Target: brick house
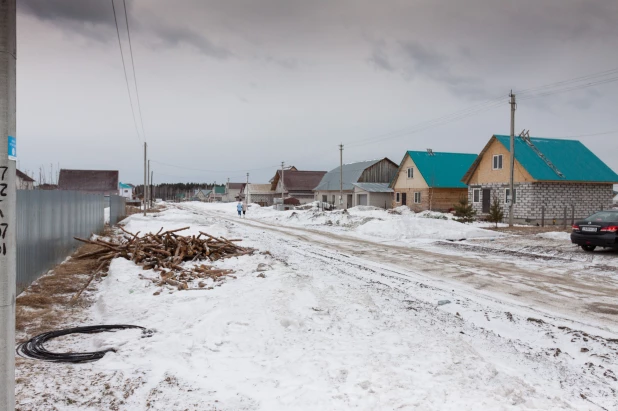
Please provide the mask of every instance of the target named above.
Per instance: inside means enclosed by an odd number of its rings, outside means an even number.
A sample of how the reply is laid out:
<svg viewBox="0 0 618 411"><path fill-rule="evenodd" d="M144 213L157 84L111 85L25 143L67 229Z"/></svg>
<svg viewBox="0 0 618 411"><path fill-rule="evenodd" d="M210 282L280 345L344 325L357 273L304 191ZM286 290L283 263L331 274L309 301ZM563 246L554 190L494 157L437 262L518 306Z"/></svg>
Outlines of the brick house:
<svg viewBox="0 0 618 411"><path fill-rule="evenodd" d="M417 212L426 210L441 211L445 212L451 210L461 197L466 197L468 193L467 185L461 181L462 177L470 167L477 157L477 154L471 154L436 152L428 151L408 151L401 162L398 171L390 185L394 192L392 201L393 207L405 205L413 211Z"/></svg>
<svg viewBox="0 0 618 411"><path fill-rule="evenodd" d="M380 207L385 206L385 199L389 199L392 195L388 185L397 171L397 164L387 158L345 164L330 171L324 175L319 183L314 186L315 200L330 204L337 205L342 185L343 191L342 208L348 208L360 205L370 205ZM386 205L390 207L390 201Z"/></svg>
<svg viewBox="0 0 618 411"><path fill-rule="evenodd" d="M595 211L608 208L612 205L613 186L618 180L618 175L579 141L530 137L515 137L514 194L514 218L515 222L539 223L544 215L546 221L564 221L566 209L567 220L583 218ZM509 194L510 146L510 136L493 135L462 179L468 186L468 199L480 216L487 214L494 197L498 198L506 219L508 216L508 204L506 200Z"/></svg>

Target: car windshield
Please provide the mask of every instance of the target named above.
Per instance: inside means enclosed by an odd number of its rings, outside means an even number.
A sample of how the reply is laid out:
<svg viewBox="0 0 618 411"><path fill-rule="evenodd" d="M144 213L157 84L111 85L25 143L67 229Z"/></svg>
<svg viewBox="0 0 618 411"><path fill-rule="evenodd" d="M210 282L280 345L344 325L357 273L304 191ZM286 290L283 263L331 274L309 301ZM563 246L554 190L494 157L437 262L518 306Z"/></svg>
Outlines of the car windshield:
<svg viewBox="0 0 618 411"><path fill-rule="evenodd" d="M584 221L591 222L614 222L618 221L618 211L604 211L602 212L598 212L585 219Z"/></svg>

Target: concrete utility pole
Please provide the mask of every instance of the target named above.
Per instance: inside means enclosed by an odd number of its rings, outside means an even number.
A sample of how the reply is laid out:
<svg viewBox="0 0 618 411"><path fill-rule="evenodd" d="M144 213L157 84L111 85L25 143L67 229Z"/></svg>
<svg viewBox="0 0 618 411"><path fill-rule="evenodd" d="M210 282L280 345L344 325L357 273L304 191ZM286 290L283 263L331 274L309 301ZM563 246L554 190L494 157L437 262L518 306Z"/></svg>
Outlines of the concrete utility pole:
<svg viewBox="0 0 618 411"><path fill-rule="evenodd" d="M153 177L154 171L151 171L150 176L149 194L150 202L150 207L152 208L154 205L154 195L153 191L154 191Z"/></svg>
<svg viewBox="0 0 618 411"><path fill-rule="evenodd" d="M148 181L146 193L147 193L147 200L148 208L152 207L151 206L150 204L151 202L151 192L150 194L151 182L150 164L150 160L148 158L147 165L147 173Z"/></svg>
<svg viewBox="0 0 618 411"><path fill-rule="evenodd" d="M513 217L514 209L515 196L514 185L514 175L515 153L514 135L515 123L515 117L516 103L515 96L511 91L510 95L511 115L510 138L510 152L511 156L510 165L510 186L509 219L509 227L513 227L514 222L514 215Z"/></svg>
<svg viewBox="0 0 618 411"><path fill-rule="evenodd" d="M248 208L248 200L249 202L248 195L248 191L249 177L249 173L246 174L246 178L245 193L245 203L247 206Z"/></svg>
<svg viewBox="0 0 618 411"><path fill-rule="evenodd" d="M343 148L343 144L339 144L340 152L340 197L339 206L342 207L343 205L343 165L342 158ZM347 209L347 203L346 201L346 205L345 209Z"/></svg>
<svg viewBox="0 0 618 411"><path fill-rule="evenodd" d="M143 198L144 216L146 216L146 211L147 207L146 203L147 177L147 144L148 143L144 142L144 177L143 194Z"/></svg>
<svg viewBox="0 0 618 411"><path fill-rule="evenodd" d="M0 410L15 411L15 310L16 288L16 143L16 0L2 0L0 4L0 233L0 393Z"/></svg>
<svg viewBox="0 0 618 411"><path fill-rule="evenodd" d="M285 193L284 184L284 162L282 162L281 165L281 180L282 198L282 204L284 204L284 191Z"/></svg>

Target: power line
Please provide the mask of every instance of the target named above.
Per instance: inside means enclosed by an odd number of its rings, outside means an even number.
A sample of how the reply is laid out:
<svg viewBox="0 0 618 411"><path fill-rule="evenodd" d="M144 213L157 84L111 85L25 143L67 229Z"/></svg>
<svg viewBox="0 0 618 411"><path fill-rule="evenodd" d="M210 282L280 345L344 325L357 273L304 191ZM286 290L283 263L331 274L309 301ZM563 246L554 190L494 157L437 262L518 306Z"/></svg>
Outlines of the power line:
<svg viewBox="0 0 618 411"><path fill-rule="evenodd" d="M249 171L257 171L269 169L274 168L278 168L280 165L276 165L265 167L252 169L238 170L211 170L188 167L167 163L155 160L150 160L154 163L162 165L176 168L189 170L196 171L214 173L241 173Z"/></svg>
<svg viewBox="0 0 618 411"><path fill-rule="evenodd" d="M146 135L143 121L143 117L141 109L141 105L139 96L138 85L136 77L136 72L134 63L134 59L132 49L132 44L130 34L129 24L127 11L126 6L126 0L123 0L124 9L128 38L129 42L130 50L131 61L134 79L136 92L137 102L141 125L142 127L142 133L144 137L144 140L146 140Z"/></svg>
<svg viewBox="0 0 618 411"><path fill-rule="evenodd" d="M618 68L614 68L603 71L586 75L564 80L557 82L531 88L521 90L517 90L517 95L521 96L532 92L537 91L548 88L579 82L601 77L609 75L618 74Z"/></svg>
<svg viewBox="0 0 618 411"><path fill-rule="evenodd" d="M138 139L142 140L140 135L139 130L136 119L129 85L128 78L126 71L126 67L124 59L118 25L117 18L115 10L114 0L111 0L115 23L117 31L118 40L121 56L126 84L132 113L133 120L137 134Z"/></svg>

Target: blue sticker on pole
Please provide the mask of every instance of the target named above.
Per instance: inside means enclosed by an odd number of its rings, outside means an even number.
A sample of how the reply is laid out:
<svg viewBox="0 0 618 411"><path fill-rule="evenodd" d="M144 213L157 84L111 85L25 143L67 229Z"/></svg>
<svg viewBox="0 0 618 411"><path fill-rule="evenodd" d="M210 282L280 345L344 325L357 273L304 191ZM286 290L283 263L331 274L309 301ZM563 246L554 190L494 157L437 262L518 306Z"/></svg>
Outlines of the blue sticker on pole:
<svg viewBox="0 0 618 411"><path fill-rule="evenodd" d="M12 136L8 136L8 156L9 160L17 160L16 149L16 138Z"/></svg>

